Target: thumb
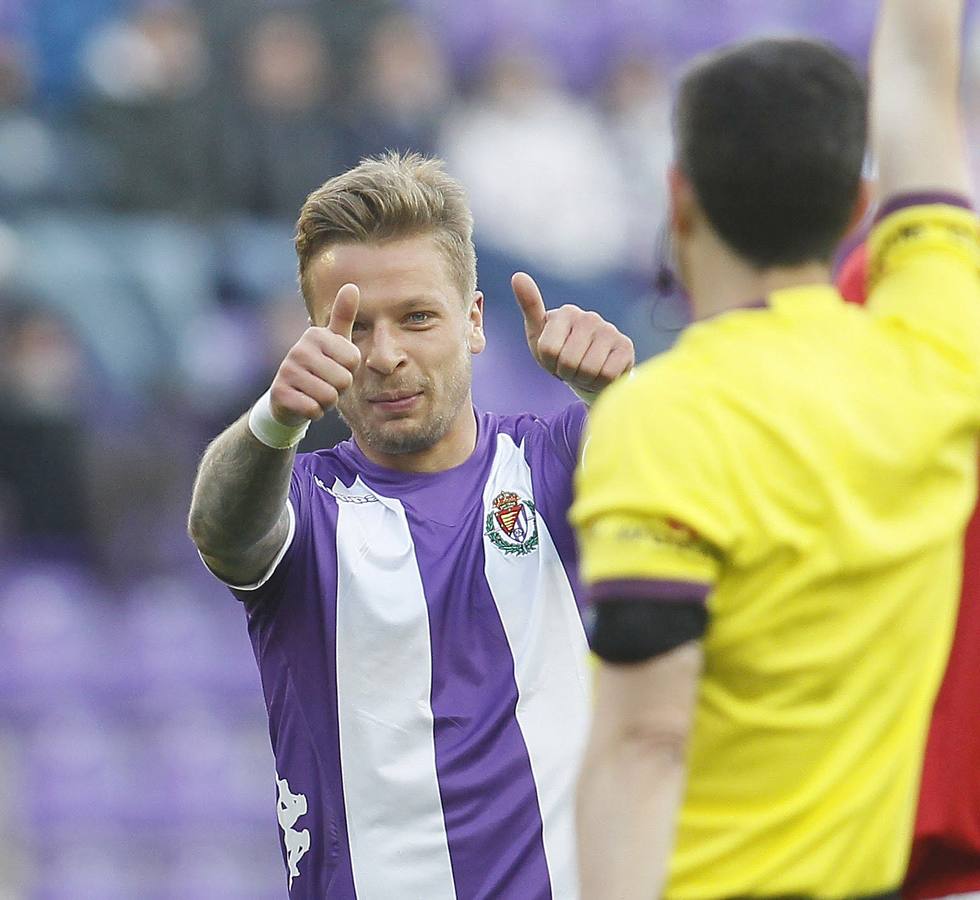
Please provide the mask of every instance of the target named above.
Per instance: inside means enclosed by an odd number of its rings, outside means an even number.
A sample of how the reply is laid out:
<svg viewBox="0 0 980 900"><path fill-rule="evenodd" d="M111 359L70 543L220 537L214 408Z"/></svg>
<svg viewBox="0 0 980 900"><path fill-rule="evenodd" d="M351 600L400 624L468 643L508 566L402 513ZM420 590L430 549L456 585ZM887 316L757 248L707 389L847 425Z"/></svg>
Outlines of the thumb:
<svg viewBox="0 0 980 900"><path fill-rule="evenodd" d="M329 320L326 327L332 332L351 340L353 325L357 314L359 303L359 289L356 284L349 283L342 286L338 292L331 308Z"/></svg>
<svg viewBox="0 0 980 900"><path fill-rule="evenodd" d="M511 281L512 289L523 314L526 335L529 342L538 340L545 326L547 318L547 312L541 292L534 280L527 273L519 272L514 274Z"/></svg>

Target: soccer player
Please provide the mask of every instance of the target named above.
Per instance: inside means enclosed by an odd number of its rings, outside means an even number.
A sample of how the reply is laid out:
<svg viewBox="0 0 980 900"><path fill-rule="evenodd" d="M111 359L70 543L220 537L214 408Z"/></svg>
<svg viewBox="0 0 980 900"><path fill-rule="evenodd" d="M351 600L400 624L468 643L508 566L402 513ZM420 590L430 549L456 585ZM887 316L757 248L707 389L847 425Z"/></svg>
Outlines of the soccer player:
<svg viewBox="0 0 980 900"><path fill-rule="evenodd" d="M695 64L680 85L676 110L676 165L670 175L673 241L697 321L671 350L607 391L591 416L572 515L581 537L584 578L596 607L592 646L600 658L594 719L579 788L580 853L584 898L896 897L906 869L928 719L948 654L960 586L963 529L975 499L980 400L980 244L976 217L967 207L968 179L957 100L963 0L883 0L872 62L872 125L884 204L870 240L870 300L866 310L845 303L830 283L830 256L862 204L865 102L862 85L846 60L828 46L800 40L760 40L721 51Z"/></svg>
<svg viewBox="0 0 980 900"><path fill-rule="evenodd" d="M976 685L980 674L980 543L980 506L976 508L967 530L964 548L963 584L954 640L942 685L936 699L925 754L911 856L902 895L915 900L980 891L980 720L977 715ZM845 253L835 279L844 298L857 303L866 303L867 284L866 245L862 240Z"/></svg>
<svg viewBox="0 0 980 900"><path fill-rule="evenodd" d="M387 154L330 180L308 198L299 215L296 243L302 289L312 324L286 356L267 394L209 447L201 463L190 513L189 530L208 565L244 604L268 710L277 772L279 822L291 897L325 900L412 898L575 898L577 891L573 813L574 782L587 724L586 639L570 581L576 559L567 513L586 404L576 401L554 418L476 413L471 405L471 357L484 348L483 296L477 291L471 217L461 189L436 160ZM542 366L588 397L633 367L632 342L594 313L568 306L547 312L534 281L522 273L513 278L531 352ZM329 451L297 455L295 448L309 422L336 405L354 438Z"/></svg>

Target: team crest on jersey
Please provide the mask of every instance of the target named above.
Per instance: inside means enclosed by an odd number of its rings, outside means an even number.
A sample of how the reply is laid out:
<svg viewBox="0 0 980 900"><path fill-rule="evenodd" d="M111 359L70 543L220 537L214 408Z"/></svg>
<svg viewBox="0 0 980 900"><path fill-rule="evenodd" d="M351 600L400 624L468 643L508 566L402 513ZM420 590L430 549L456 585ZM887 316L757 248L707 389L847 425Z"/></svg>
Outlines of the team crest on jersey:
<svg viewBox="0 0 980 900"><path fill-rule="evenodd" d="M525 555L535 550L538 545L538 532L535 506L531 500L522 498L514 491L501 491L493 500L485 522L485 533L493 545L506 554Z"/></svg>

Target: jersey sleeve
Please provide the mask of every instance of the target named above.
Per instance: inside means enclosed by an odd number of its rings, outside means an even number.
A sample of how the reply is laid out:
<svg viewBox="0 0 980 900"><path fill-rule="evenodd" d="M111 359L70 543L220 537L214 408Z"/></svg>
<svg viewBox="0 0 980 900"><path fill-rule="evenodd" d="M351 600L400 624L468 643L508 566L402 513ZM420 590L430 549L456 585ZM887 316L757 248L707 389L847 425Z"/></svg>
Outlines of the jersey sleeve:
<svg viewBox="0 0 980 900"><path fill-rule="evenodd" d="M681 601L706 599L719 576L727 552L736 539L737 514L732 506L712 417L705 409L696 386L675 380L673 384L646 376L612 386L593 408L576 477L576 497L571 516L579 538L583 580L593 601L632 599Z"/></svg>
<svg viewBox="0 0 980 900"><path fill-rule="evenodd" d="M548 429L557 456L569 471L573 471L576 465L588 415L588 406L583 402L576 402L571 404L549 422Z"/></svg>
<svg viewBox="0 0 980 900"><path fill-rule="evenodd" d="M577 574L578 558L574 534L568 520L568 513L572 500L572 482L589 408L582 402L577 400L556 414L543 417L528 415L518 417L513 424L514 441L522 445L525 458L530 468L537 511L545 523L567 574L577 601L583 601Z"/></svg>
<svg viewBox="0 0 980 900"><path fill-rule="evenodd" d="M976 215L967 202L954 197L910 196L897 198L886 204L869 236L868 257L869 309L875 317L893 322L928 342L956 366L980 377L980 232Z"/></svg>
<svg viewBox="0 0 980 900"><path fill-rule="evenodd" d="M273 601L282 593L293 558L297 552L297 548L305 543L305 536L309 530L309 506L307 485L311 481L304 456L297 456L291 474L287 505L289 527L285 541L266 569L256 581L248 584L236 584L223 579L217 573L211 572L229 588L234 596L241 601L251 610Z"/></svg>
<svg viewBox="0 0 980 900"><path fill-rule="evenodd" d="M563 471L570 475L575 469L589 411L589 407L583 401L575 401L556 413L546 416L525 414L515 418L513 428L514 437L517 442L528 441L530 452L540 455L552 467Z"/></svg>

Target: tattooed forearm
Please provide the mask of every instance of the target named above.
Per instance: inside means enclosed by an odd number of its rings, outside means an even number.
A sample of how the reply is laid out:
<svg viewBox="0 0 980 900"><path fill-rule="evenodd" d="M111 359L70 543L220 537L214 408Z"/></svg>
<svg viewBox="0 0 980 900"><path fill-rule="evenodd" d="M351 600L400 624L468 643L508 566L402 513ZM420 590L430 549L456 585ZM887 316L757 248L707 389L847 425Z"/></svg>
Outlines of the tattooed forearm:
<svg viewBox="0 0 980 900"><path fill-rule="evenodd" d="M257 441L247 427L247 416L243 416L218 437L208 448L201 462L194 487L188 525L189 534L213 569L228 580L238 583L247 583L260 577L284 543L288 532L286 502L295 450L274 450Z"/></svg>

